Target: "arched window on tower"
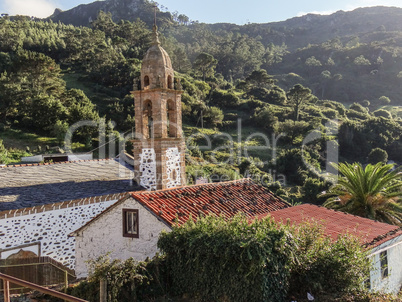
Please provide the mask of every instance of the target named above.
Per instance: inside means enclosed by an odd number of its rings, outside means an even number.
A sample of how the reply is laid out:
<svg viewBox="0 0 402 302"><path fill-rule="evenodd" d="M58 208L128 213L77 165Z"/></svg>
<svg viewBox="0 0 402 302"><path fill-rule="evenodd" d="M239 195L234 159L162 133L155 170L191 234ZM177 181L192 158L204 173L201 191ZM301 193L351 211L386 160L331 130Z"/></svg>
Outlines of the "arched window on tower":
<svg viewBox="0 0 402 302"><path fill-rule="evenodd" d="M146 131L145 133L147 138L153 138L153 121L152 102L149 100L148 99L145 103L144 110L144 116L143 114L144 122L144 126L146 127Z"/></svg>
<svg viewBox="0 0 402 302"><path fill-rule="evenodd" d="M144 89L148 89L150 84L150 80L148 76L145 76L144 79Z"/></svg>
<svg viewBox="0 0 402 302"><path fill-rule="evenodd" d="M168 100L167 103L167 111L166 109L167 115L167 119L166 117L167 125L167 136L170 137L176 137L176 114L175 105L173 101L172 100Z"/></svg>
<svg viewBox="0 0 402 302"><path fill-rule="evenodd" d="M173 81L172 76L169 75L167 81L168 79L168 89L174 89L173 85Z"/></svg>

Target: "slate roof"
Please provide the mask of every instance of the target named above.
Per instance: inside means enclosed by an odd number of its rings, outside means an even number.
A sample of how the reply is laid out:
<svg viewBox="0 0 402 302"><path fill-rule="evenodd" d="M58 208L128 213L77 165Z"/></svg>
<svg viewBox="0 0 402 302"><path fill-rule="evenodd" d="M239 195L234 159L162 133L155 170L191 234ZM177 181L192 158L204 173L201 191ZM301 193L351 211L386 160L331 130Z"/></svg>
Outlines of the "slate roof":
<svg viewBox="0 0 402 302"><path fill-rule="evenodd" d="M296 225L306 221L314 221L322 223L325 228L325 234L329 236L335 240L341 234L349 233L359 237L362 245L371 248L376 247L389 240L402 235L402 231L400 227L368 219L338 211L333 210L318 206L309 204L303 204L262 215L257 218L260 218L270 216L276 221L286 223L289 219L289 222Z"/></svg>
<svg viewBox="0 0 402 302"><path fill-rule="evenodd" d="M55 163L49 164L31 164L0 167L0 211L30 207L95 196L113 194L132 191L139 188L133 186L132 180L132 167L126 164L122 164L113 158L108 160L95 160Z"/></svg>

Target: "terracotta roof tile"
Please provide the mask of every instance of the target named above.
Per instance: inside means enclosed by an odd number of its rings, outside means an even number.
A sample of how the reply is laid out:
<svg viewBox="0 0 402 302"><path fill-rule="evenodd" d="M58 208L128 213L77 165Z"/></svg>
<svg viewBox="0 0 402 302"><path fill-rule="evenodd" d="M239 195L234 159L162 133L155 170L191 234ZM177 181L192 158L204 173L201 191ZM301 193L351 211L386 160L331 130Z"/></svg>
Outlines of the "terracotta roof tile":
<svg viewBox="0 0 402 302"><path fill-rule="evenodd" d="M149 209L156 215L170 225L174 224L177 216L178 223L182 224L188 220L190 215L194 218L204 215L212 214L217 215L223 215L226 217L231 217L240 212L251 218L255 216L290 207L290 205L281 199L275 196L266 188L247 179L235 181L188 186L164 190L145 192L143 191L130 193L132 197Z"/></svg>
<svg viewBox="0 0 402 302"><path fill-rule="evenodd" d="M260 215L258 218L262 218L268 216L268 215L274 218L274 220L285 223L289 220L291 224L298 224L307 221L313 221L322 222L325 228L325 234L335 239L340 235L346 233L354 234L360 238L362 245L372 248L378 246L391 239L402 235L402 230L397 226L379 222L345 213L309 204L304 204L283 209L267 214Z"/></svg>

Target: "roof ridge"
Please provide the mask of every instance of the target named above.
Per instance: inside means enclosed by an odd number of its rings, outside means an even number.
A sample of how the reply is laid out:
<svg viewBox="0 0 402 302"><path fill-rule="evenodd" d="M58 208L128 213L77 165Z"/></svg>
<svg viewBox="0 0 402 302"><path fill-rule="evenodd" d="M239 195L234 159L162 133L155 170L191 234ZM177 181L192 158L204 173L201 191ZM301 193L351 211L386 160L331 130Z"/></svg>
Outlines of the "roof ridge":
<svg viewBox="0 0 402 302"><path fill-rule="evenodd" d="M218 182L210 183L199 184L185 185L171 188L163 189L152 191L135 191L129 192L130 195L145 194L152 194L162 192L169 192L178 190L182 189L193 188L210 185L215 186L220 186L233 183L244 183L248 182L251 183L256 184L252 179L248 178L243 178L239 179L222 182Z"/></svg>
<svg viewBox="0 0 402 302"><path fill-rule="evenodd" d="M31 214L44 212L56 210L55 208L61 209L73 207L80 205L78 204L85 205L92 204L100 202L109 201L115 199L119 200L128 193L126 192L122 193L116 193L108 194L97 196L92 196L83 198L64 201L60 202L52 203L30 207L8 210L0 211L0 219L4 219L13 216L15 217L18 213L18 216L22 216Z"/></svg>
<svg viewBox="0 0 402 302"><path fill-rule="evenodd" d="M65 164L83 162L100 162L105 161L116 160L116 158L107 158L103 159L98 159L84 160L66 161L56 162L32 163L22 164L0 165L0 169L3 168L23 167L32 166L45 166L50 165Z"/></svg>

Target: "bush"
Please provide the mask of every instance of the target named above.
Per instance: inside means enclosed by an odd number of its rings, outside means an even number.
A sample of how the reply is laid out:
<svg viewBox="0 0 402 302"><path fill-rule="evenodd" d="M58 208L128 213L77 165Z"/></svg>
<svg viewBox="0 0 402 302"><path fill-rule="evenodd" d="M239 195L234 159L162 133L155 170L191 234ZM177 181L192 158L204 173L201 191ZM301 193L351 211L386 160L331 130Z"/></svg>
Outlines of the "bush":
<svg viewBox="0 0 402 302"><path fill-rule="evenodd" d="M357 103L354 103L350 106L350 110L353 110L358 112L367 114L368 112L367 108L363 107L361 104Z"/></svg>
<svg viewBox="0 0 402 302"><path fill-rule="evenodd" d="M92 290L97 287L93 284L99 284L100 280L107 280L107 289L108 295L107 300L111 302L122 302L143 301L150 297L156 297L164 295L167 289L164 287L167 286L164 258L157 255L153 259L142 262L135 261L132 257L124 261L118 260L110 260L109 255L104 255L95 260L89 262L89 270L90 274L88 279L89 284L82 286L81 291L76 290L75 293L80 297L87 297L92 301L100 301L94 297L88 297L87 290Z"/></svg>
<svg viewBox="0 0 402 302"><path fill-rule="evenodd" d="M303 200L306 202L316 204L321 204L326 200L321 198L321 199L316 196L329 188L329 184L324 181L321 181L320 179L308 177L305 181L303 185L303 196L304 194Z"/></svg>
<svg viewBox="0 0 402 302"><path fill-rule="evenodd" d="M215 90L212 92L210 104L214 106L217 106L221 108L233 108L237 107L240 103L240 98L234 94L233 93L220 90Z"/></svg>
<svg viewBox="0 0 402 302"><path fill-rule="evenodd" d="M228 221L221 217L208 216L200 219L194 223L191 219L181 227L174 227L171 233L162 233L157 245L166 256L167 271L171 272L172 282L172 290L178 295L189 294L194 297L199 297L201 301L262 301L284 301L286 297L288 273L286 266L288 259L284 248L286 240L285 232L279 229L275 223L268 219L251 222L246 218L239 215Z"/></svg>
<svg viewBox="0 0 402 302"><path fill-rule="evenodd" d="M388 155L386 151L380 148L376 148L372 150L371 151L368 156L368 161L369 163L374 165L380 162L386 163L388 160Z"/></svg>
<svg viewBox="0 0 402 302"><path fill-rule="evenodd" d="M373 113L375 117L383 117L388 119L392 119L392 116L390 112L384 109L379 109L373 112Z"/></svg>
<svg viewBox="0 0 402 302"><path fill-rule="evenodd" d="M324 235L325 229L317 223L311 222L306 222L290 229L296 248L293 260L290 265L291 274L290 281L290 294L304 297L306 292L312 292L316 294L324 293L329 294L346 292L361 289L363 283L369 274L370 264L367 253L361 245L359 239L349 234L340 235L335 242L331 238Z"/></svg>
<svg viewBox="0 0 402 302"><path fill-rule="evenodd" d="M207 107L207 108L204 113L204 120L206 124L207 125L211 125L209 126L215 127L222 124L224 117L223 111L220 108L216 107Z"/></svg>
<svg viewBox="0 0 402 302"><path fill-rule="evenodd" d="M331 109L327 108L329 109L324 109L321 111L324 116L330 119L335 119L337 117L337 113L339 112L335 111L337 110Z"/></svg>
<svg viewBox="0 0 402 302"><path fill-rule="evenodd" d="M365 120L369 118L369 115L366 113L365 113L351 109L346 111L346 114L349 119L358 119Z"/></svg>
<svg viewBox="0 0 402 302"><path fill-rule="evenodd" d="M278 118L277 118L269 107L264 107L263 109L259 110L257 109L252 118L252 121L258 126L270 132L273 131L278 120Z"/></svg>

